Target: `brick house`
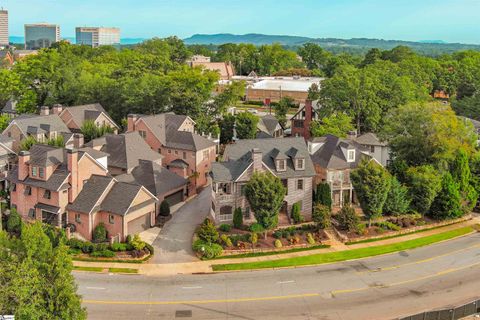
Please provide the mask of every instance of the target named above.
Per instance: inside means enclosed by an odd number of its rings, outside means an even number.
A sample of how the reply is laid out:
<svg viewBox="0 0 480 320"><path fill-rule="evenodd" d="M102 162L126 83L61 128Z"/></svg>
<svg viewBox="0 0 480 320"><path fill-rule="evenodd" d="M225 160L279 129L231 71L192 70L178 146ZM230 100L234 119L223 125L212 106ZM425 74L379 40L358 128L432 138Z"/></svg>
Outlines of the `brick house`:
<svg viewBox="0 0 480 320"><path fill-rule="evenodd" d="M304 104L301 104L297 112L291 119L291 135L295 137L304 137L306 141L311 137L310 128L311 122L319 119L319 112L320 106L317 101L306 100Z"/></svg>
<svg viewBox="0 0 480 320"><path fill-rule="evenodd" d="M65 226L68 222L66 215L66 205L74 201L83 188L85 183L93 174L100 175L107 175L107 170L92 157L88 153L42 145L33 145L29 151L21 151L18 156L18 165L10 171L7 178L11 184L10 188L11 206L16 209L25 220L39 220L57 226Z"/></svg>
<svg viewBox="0 0 480 320"><path fill-rule="evenodd" d="M39 115L25 114L14 118L3 132L4 135L14 139L12 148L16 152L20 151L21 142L27 137L30 136L34 137L38 142L48 141L46 140L56 138L59 136L68 135L70 138L70 131L58 115L54 114Z"/></svg>
<svg viewBox="0 0 480 320"><path fill-rule="evenodd" d="M332 195L332 204L336 207L341 207L347 202L355 204L356 200L354 189L350 179L350 172L357 167L363 159L373 159L369 152L369 150L354 140L350 139L344 139L331 135L327 135L322 137L312 138L308 141L308 150L315 168L316 175L314 185L327 182L330 186Z"/></svg>
<svg viewBox="0 0 480 320"><path fill-rule="evenodd" d="M227 146L224 155L224 161L212 164L212 215L216 223L231 223L233 219L233 211L237 208L242 208L245 222L254 222L254 217L244 193L244 187L255 172L269 172L280 178L287 189L287 193L284 200L284 205L278 219L283 223L289 223L291 208L296 203L300 203L301 213L307 221L311 220L312 210L312 188L315 171L303 138L294 138L276 139L269 139L240 140L233 144Z"/></svg>
<svg viewBox="0 0 480 320"><path fill-rule="evenodd" d="M98 224L103 223L107 231L109 237L117 241L125 241L125 238L129 235L137 234L152 227L155 223L155 209L158 199L153 195L144 187L136 184L121 182L110 176L92 175L74 201L67 206L69 223L75 226L75 232L79 234L84 238L88 240L92 239L93 231Z"/></svg>
<svg viewBox="0 0 480 320"><path fill-rule="evenodd" d="M189 178L193 191L199 187L205 186L208 182L208 178L212 162L214 162L216 157L216 144L208 139L195 133L195 123L190 117L171 113L164 113L156 115L136 115L132 114L128 116L128 128L127 132L137 131L152 149L159 153L163 156L162 164L185 178Z"/></svg>
<svg viewBox="0 0 480 320"><path fill-rule="evenodd" d="M57 114L72 132L80 132L83 124L88 120L92 121L98 126L106 125L114 129L115 135L120 129L119 125L113 120L99 103L94 103L96 104L91 104L75 106L70 106L68 107L56 104L52 108L52 113Z"/></svg>

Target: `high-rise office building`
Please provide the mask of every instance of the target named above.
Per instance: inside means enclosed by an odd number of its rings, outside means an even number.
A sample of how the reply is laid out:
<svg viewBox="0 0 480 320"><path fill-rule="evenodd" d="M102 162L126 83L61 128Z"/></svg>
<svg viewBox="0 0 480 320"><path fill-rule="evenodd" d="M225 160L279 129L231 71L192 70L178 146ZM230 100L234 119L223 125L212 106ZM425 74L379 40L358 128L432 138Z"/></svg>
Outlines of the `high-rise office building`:
<svg viewBox="0 0 480 320"><path fill-rule="evenodd" d="M0 46L7 46L9 43L9 39L8 20L8 11L0 8Z"/></svg>
<svg viewBox="0 0 480 320"><path fill-rule="evenodd" d="M60 41L60 25L41 23L43 24L25 24L25 49L29 50L33 50L50 47L54 43Z"/></svg>
<svg viewBox="0 0 480 320"><path fill-rule="evenodd" d="M107 45L113 45L120 44L120 28L90 27L76 27L76 44L87 45L95 48L100 46Z"/></svg>

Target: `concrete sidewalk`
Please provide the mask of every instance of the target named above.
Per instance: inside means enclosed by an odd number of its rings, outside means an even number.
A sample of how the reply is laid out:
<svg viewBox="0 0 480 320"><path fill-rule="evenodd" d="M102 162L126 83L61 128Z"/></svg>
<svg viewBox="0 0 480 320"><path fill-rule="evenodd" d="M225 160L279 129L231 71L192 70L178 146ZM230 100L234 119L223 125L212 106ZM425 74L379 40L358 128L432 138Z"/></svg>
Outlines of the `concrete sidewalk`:
<svg viewBox="0 0 480 320"><path fill-rule="evenodd" d="M403 242L449 231L473 225L480 223L480 217L475 217L473 219L459 223L442 227L427 231L384 240L347 246L343 244L340 246L333 246L328 248L306 251L248 258L238 258L180 263L151 264L113 263L89 262L74 261L74 266L112 268L125 268L138 269L140 274L152 276L170 276L180 274L211 273L213 265L235 263L255 262L260 261L266 261L306 256L317 254L333 252L372 247Z"/></svg>

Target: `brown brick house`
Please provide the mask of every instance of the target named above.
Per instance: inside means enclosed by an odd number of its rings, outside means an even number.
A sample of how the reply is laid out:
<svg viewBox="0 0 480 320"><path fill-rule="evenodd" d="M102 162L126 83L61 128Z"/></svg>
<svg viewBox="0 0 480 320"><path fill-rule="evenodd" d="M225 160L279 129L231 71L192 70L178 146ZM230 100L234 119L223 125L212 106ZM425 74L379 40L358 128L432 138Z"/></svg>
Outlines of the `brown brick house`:
<svg viewBox="0 0 480 320"><path fill-rule="evenodd" d="M292 207L296 203L300 203L301 213L307 221L311 220L312 208L312 188L315 171L303 138L292 138L276 139L240 140L233 144L227 146L224 155L224 161L212 164L212 215L217 223L231 223L233 219L233 211L237 208L242 208L245 222L254 222L254 217L243 191L243 187L250 179L254 172L270 172L281 179L288 190L284 200L284 205L280 217L280 221L288 221Z"/></svg>
<svg viewBox="0 0 480 320"><path fill-rule="evenodd" d="M120 128L99 103L94 103L96 104L91 104L75 106L70 106L54 105L52 108L52 113L57 114L72 132L80 132L83 124L88 120L92 121L98 126L106 125L110 127L114 130L114 134L119 132Z"/></svg>
<svg viewBox="0 0 480 320"><path fill-rule="evenodd" d="M297 112L291 119L291 135L295 137L304 137L306 141L311 137L310 126L312 122L319 119L319 111L320 107L317 100L316 101L306 100L304 104L301 104Z"/></svg>
<svg viewBox="0 0 480 320"><path fill-rule="evenodd" d="M75 226L75 231L87 240L91 240L94 229L98 224L103 223L107 231L109 237L117 241L124 241L127 236L139 233L152 227L155 223L155 210L158 199L153 195L144 187L137 184L121 182L110 176L93 175L86 183L84 188L79 194L75 201L67 206L68 214L68 221Z"/></svg>
<svg viewBox="0 0 480 320"><path fill-rule="evenodd" d="M163 156L163 165L168 167L172 166L172 170L181 174L184 178L188 178L194 188L193 189L204 186L208 183L208 176L211 169L211 163L215 161L216 155L216 144L208 139L200 135L195 133L195 123L190 117L171 113L164 113L156 115L134 115L132 114L128 116L128 128L127 132L137 131L152 149L159 153Z"/></svg>

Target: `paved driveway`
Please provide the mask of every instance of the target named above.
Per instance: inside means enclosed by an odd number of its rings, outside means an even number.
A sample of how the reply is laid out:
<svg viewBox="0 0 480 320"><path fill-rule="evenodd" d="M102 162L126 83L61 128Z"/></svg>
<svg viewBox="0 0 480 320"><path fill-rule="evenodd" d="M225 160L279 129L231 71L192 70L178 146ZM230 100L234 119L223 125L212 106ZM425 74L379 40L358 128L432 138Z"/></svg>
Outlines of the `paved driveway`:
<svg viewBox="0 0 480 320"><path fill-rule="evenodd" d="M162 229L158 236L153 243L155 250L155 254L149 263L176 263L197 261L191 246L191 242L193 234L196 228L209 214L211 205L211 188L207 187L196 197L182 206L179 210L174 213L172 218Z"/></svg>

